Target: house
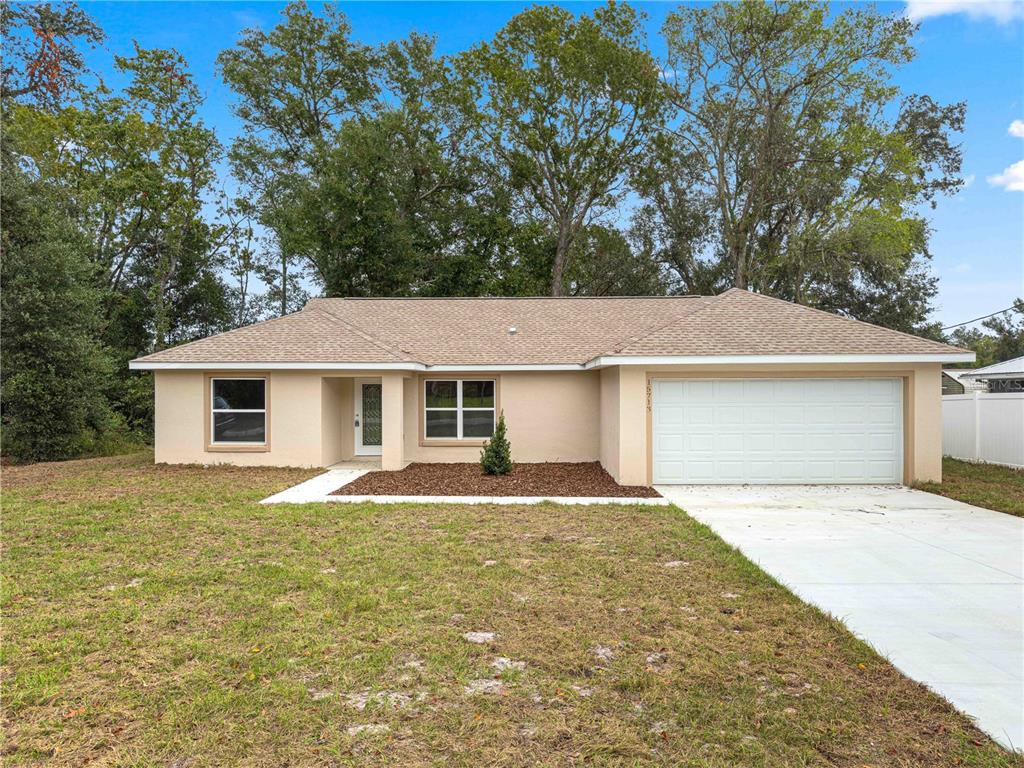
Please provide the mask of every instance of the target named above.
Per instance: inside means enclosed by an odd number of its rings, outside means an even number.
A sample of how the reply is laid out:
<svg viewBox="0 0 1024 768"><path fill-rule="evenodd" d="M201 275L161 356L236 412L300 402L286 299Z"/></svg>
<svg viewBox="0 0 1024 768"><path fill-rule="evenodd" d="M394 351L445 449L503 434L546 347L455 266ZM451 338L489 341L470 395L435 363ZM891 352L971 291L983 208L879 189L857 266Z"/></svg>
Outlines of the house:
<svg viewBox="0 0 1024 768"><path fill-rule="evenodd" d="M959 395L975 391L988 392L988 387L985 382L966 377L976 369L956 368L943 369L941 386L943 395Z"/></svg>
<svg viewBox="0 0 1024 768"><path fill-rule="evenodd" d="M397 470L412 462L475 462L500 413L504 412L516 462L599 461L620 484L687 483L897 483L941 478L941 364L974 360L972 352L734 288L718 296L595 298L313 299L299 312L162 351L131 361L131 368L155 372L155 452L156 462L323 466L360 456L379 455L383 470Z"/></svg>
<svg viewBox="0 0 1024 768"><path fill-rule="evenodd" d="M994 393L1009 393L1024 392L1024 357L1016 358L973 370L963 376L963 379L982 383L987 386L987 391Z"/></svg>

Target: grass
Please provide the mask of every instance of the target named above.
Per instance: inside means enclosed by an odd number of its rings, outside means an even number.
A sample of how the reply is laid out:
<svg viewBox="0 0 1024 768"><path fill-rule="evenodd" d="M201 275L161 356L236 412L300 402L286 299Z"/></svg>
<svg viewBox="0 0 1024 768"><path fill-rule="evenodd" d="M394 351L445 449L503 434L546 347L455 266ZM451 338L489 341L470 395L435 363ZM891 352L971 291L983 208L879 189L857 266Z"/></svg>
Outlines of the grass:
<svg viewBox="0 0 1024 768"><path fill-rule="evenodd" d="M152 466L147 455L5 469L2 622L4 765L103 766L569 765L764 766L1006 766L1019 764L941 699L906 678L833 620L797 600L716 536L675 508L631 507L352 505L259 506L255 501L310 475L300 470ZM493 642L475 645L462 637L467 631L496 632ZM492 666L498 656L517 663L501 672ZM473 695L466 686L496 690Z"/></svg>
<svg viewBox="0 0 1024 768"><path fill-rule="evenodd" d="M917 489L943 495L973 505L1024 517L1024 471L993 464L973 463L946 457L943 461L943 483L921 483L916 485Z"/></svg>

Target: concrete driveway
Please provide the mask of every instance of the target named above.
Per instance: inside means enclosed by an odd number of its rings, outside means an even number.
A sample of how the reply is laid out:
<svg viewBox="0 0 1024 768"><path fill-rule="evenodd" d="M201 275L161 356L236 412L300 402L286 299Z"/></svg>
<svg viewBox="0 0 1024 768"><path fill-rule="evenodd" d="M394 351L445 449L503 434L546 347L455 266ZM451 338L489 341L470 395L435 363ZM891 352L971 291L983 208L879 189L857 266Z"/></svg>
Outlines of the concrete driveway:
<svg viewBox="0 0 1024 768"><path fill-rule="evenodd" d="M927 685L971 717L1000 743L1021 750L1024 739L1024 520L923 492L898 487L658 486L659 491L804 599L840 619L908 676Z"/></svg>

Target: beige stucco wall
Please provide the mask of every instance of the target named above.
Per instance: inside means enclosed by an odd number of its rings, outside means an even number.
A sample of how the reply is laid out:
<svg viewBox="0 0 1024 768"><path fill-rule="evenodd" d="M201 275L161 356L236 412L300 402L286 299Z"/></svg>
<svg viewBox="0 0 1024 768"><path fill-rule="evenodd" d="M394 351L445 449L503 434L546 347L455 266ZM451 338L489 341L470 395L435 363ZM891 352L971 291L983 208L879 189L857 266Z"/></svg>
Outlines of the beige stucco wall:
<svg viewBox="0 0 1024 768"><path fill-rule="evenodd" d="M155 377L155 461L165 463L225 463L254 466L322 466L321 431L321 414L322 402L321 377L302 371L279 371L268 374L270 389L269 403L270 451L235 451L227 450L207 451L206 446L206 420L208 416L205 394L206 371L157 371Z"/></svg>
<svg viewBox="0 0 1024 768"><path fill-rule="evenodd" d="M622 367L582 372L517 372L494 374L499 382L499 406L505 414L515 461L600 461L618 482L634 486L650 483L648 380L653 377L897 376L904 380L905 481L941 480L941 365L929 364L897 367L880 365L699 366ZM205 371L157 371L156 376L155 452L158 463L228 463L247 465L323 466L352 457L352 381L354 376L374 376L374 372L276 371L270 374L270 451L207 451L206 442ZM383 385L384 466L395 468L411 462L477 461L480 445L441 446L421 443L420 375L376 372ZM476 372L463 377L485 376Z"/></svg>
<svg viewBox="0 0 1024 768"><path fill-rule="evenodd" d="M451 374L452 378L497 378L499 408L504 413L514 461L527 463L549 461L583 462L600 460L600 371L570 371L566 372L504 372L488 376L479 372ZM406 378L404 391L405 459L411 462L471 462L479 460L480 444L462 446L438 446L421 439L420 389L423 377Z"/></svg>
<svg viewBox="0 0 1024 768"><path fill-rule="evenodd" d="M321 430L322 440L321 465L326 466L351 457L351 451L352 418L345 418L352 413L352 380L348 378L330 377L321 377ZM349 440L346 446L346 427L348 427Z"/></svg>
<svg viewBox="0 0 1024 768"><path fill-rule="evenodd" d="M619 420L620 401L619 396L619 367L611 367L600 370L600 425L599 458L600 462L613 478L618 478L619 470L619 456L618 452L620 427Z"/></svg>

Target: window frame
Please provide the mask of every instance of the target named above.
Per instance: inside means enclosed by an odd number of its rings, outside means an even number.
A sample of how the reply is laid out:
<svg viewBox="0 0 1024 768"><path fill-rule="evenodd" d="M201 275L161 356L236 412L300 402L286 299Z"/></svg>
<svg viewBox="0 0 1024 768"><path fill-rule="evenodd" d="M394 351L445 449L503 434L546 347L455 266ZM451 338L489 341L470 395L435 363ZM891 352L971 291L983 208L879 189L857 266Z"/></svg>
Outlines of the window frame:
<svg viewBox="0 0 1024 768"><path fill-rule="evenodd" d="M266 452L270 450L270 434L271 418L270 399L271 381L269 373L255 373L244 375L225 373L210 373L206 375L205 396L206 417L205 422L205 442L207 452ZM264 441L219 441L215 439L215 417L221 413L264 413ZM214 389L216 381L262 381L264 385L263 409L230 408L226 409L213 407L215 400Z"/></svg>
<svg viewBox="0 0 1024 768"><path fill-rule="evenodd" d="M420 396L420 445L482 445L488 441L497 427L499 409L499 378L494 376L436 376L421 377L419 392ZM439 381L451 381L456 383L456 405L452 407L427 407L427 383ZM465 382L490 382L493 386L493 407L465 407L463 395ZM456 435L431 437L427 435L427 413L431 411L449 412L454 411L456 415ZM473 412L490 411L492 415L492 433L489 437L464 436L464 414L466 410Z"/></svg>

